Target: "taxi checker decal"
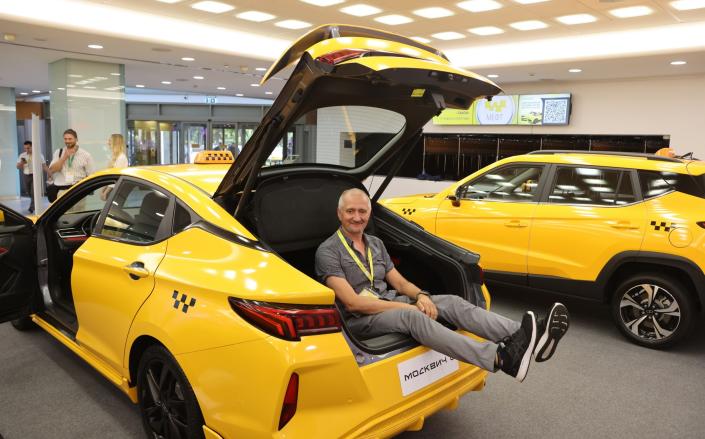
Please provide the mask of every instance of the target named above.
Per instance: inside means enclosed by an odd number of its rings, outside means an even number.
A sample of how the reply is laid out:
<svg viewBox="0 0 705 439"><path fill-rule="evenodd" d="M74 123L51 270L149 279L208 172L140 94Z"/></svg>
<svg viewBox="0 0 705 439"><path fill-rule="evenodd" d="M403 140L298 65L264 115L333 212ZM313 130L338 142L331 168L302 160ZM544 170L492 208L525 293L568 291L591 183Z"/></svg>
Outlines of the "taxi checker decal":
<svg viewBox="0 0 705 439"><path fill-rule="evenodd" d="M194 306L196 302L196 299L192 297L188 303L186 303L188 298L186 294L181 294L181 297L177 299L179 295L178 291L174 290L172 297L175 301L173 307L177 310L181 304L183 309L181 309L183 313L187 313L190 307Z"/></svg>
<svg viewBox="0 0 705 439"><path fill-rule="evenodd" d="M402 208L402 213L406 215L410 215L416 212L416 208Z"/></svg>
<svg viewBox="0 0 705 439"><path fill-rule="evenodd" d="M669 226L667 222L660 221L662 222L652 221L651 220L650 224L654 229L654 230L658 231L662 230L666 232L670 232L670 231L678 226L678 224L676 223L670 223L670 225Z"/></svg>

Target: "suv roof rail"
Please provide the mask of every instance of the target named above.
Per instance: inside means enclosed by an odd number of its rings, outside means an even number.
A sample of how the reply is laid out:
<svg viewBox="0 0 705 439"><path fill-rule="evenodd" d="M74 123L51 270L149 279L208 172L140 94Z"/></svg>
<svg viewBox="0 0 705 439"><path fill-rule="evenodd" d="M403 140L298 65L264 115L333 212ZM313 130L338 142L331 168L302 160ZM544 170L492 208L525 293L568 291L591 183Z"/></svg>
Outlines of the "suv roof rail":
<svg viewBox="0 0 705 439"><path fill-rule="evenodd" d="M603 151L589 151L567 150L535 150L526 154L531 155L539 155L544 154L548 155L555 154L577 154L600 155L621 156L643 158L650 160L663 161L668 162L683 163L682 161L675 158L653 155L655 154L625 152Z"/></svg>

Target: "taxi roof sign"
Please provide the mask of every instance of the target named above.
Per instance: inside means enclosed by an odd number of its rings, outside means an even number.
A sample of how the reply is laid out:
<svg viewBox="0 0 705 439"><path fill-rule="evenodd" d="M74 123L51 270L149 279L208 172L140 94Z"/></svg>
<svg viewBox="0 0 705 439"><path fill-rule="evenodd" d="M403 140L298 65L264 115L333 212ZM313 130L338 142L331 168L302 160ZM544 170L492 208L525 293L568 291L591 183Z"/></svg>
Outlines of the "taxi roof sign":
<svg viewBox="0 0 705 439"><path fill-rule="evenodd" d="M222 164L227 163L229 164L234 162L234 158L231 152L226 150L222 151L217 151L210 150L206 151L202 151L197 154L194 160L194 164Z"/></svg>

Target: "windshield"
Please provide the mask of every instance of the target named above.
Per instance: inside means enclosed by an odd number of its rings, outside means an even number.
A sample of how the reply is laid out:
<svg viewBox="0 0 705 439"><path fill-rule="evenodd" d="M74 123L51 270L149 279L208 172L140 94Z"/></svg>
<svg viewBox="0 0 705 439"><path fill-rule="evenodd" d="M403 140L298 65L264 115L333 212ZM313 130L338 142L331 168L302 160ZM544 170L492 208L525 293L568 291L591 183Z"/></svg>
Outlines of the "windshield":
<svg viewBox="0 0 705 439"><path fill-rule="evenodd" d="M341 166L349 169L361 167L388 144L404 128L406 121L404 116L396 112L375 107L359 106L333 106L320 108L306 113L289 128L282 139L267 159L265 166L284 166L298 164L324 164Z"/></svg>

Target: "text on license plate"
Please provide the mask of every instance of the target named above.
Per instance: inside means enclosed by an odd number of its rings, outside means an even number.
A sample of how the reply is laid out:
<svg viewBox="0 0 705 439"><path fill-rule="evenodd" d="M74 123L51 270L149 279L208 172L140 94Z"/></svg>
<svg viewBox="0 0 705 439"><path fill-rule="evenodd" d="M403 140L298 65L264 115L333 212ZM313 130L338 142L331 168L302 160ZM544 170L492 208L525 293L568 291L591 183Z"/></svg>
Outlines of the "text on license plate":
<svg viewBox="0 0 705 439"><path fill-rule="evenodd" d="M458 370L459 366L458 361L446 355L445 355L432 350L402 362L398 364L399 377L403 396L406 396Z"/></svg>

